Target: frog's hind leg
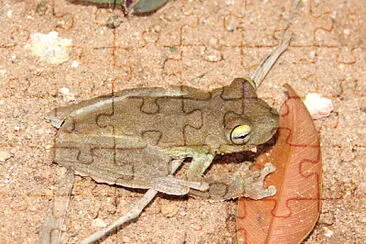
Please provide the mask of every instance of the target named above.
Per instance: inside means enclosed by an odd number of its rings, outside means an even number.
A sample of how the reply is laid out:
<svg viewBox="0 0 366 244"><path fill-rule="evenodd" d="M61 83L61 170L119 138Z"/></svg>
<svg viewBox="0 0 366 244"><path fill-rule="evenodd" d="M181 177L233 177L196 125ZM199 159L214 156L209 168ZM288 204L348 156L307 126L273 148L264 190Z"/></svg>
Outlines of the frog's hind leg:
<svg viewBox="0 0 366 244"><path fill-rule="evenodd" d="M207 183L203 182L187 181L175 178L176 177L170 176L166 176L168 177L162 177L154 179L152 188L160 192L171 195L187 195L191 188L199 191L206 191L209 189L209 185Z"/></svg>
<svg viewBox="0 0 366 244"><path fill-rule="evenodd" d="M170 195L187 195L190 189L194 189L200 191L206 191L209 189L209 185L206 183L198 181L188 181L176 178L171 174L165 177L160 177L153 179L152 188L160 192ZM183 163L186 157L185 155L181 155L174 159L173 159L171 163L172 167L171 172L176 172L180 167Z"/></svg>

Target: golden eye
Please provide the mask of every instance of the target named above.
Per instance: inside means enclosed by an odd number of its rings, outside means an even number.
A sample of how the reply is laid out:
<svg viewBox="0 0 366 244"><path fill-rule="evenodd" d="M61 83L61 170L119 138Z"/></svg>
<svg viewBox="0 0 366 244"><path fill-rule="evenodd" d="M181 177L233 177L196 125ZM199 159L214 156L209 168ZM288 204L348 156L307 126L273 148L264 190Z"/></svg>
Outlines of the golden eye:
<svg viewBox="0 0 366 244"><path fill-rule="evenodd" d="M240 125L235 127L232 131L230 135L230 137L231 141L235 144L244 144L249 141L250 137L251 128L250 126L245 124L246 125Z"/></svg>

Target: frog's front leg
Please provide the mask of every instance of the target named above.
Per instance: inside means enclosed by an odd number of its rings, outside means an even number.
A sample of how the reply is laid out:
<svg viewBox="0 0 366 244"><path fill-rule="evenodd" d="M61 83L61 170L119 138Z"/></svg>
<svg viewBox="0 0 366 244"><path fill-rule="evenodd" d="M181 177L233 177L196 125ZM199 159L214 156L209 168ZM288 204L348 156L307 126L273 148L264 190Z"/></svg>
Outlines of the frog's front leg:
<svg viewBox="0 0 366 244"><path fill-rule="evenodd" d="M209 149L204 147L199 147L195 148L195 147L188 148L186 147L182 148L176 147L178 148L169 149L168 153L173 157L179 157L190 158L192 159L187 173L187 179L191 181L200 181L202 180L202 176L211 164L213 160L214 156L211 154Z"/></svg>
<svg viewBox="0 0 366 244"><path fill-rule="evenodd" d="M211 164L213 160L214 156L212 154L206 153L200 153L194 152L196 153L191 154L192 160L190 164L189 169L187 173L187 178L190 180L200 180L207 169Z"/></svg>
<svg viewBox="0 0 366 244"><path fill-rule="evenodd" d="M152 188L160 192L162 192L171 195L184 195L188 194L189 190L192 189L199 191L206 191L210 188L209 187L208 183L203 182L191 181L182 180L174 177L171 173L170 175L169 175L165 177L160 177L153 179L152 186ZM175 159L173 159L171 164L172 166L171 172L176 172L183 162L185 157L185 156L182 155Z"/></svg>

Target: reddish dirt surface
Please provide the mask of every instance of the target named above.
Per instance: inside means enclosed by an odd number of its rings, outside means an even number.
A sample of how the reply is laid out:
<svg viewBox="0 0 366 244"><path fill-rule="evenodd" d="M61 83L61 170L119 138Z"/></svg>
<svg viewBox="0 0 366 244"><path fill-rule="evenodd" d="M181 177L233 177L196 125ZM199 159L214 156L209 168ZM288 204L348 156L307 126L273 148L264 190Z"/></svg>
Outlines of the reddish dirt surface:
<svg viewBox="0 0 366 244"><path fill-rule="evenodd" d="M329 117L315 121L321 137L324 182L322 211L318 224L304 243L364 243L366 230L366 167L365 163L366 151L366 71L366 43L366 2L354 0L336 1L302 1L295 11L291 1L247 1L242 0L202 1L181 0L173 1L151 16L120 18L124 21L115 30L105 26L109 16L123 14L119 9L99 9L95 6L72 4L63 0L43 1L28 0L24 1L4 0L0 2L0 169L0 243L35 243L38 239L40 227L52 206L59 180L66 170L52 163L50 152L56 131L44 119L45 114L55 108L130 87L179 85L183 84L208 89L230 83L234 77L249 76L268 53L278 44L279 34L292 17L291 29L295 34L289 50L282 56L259 89L259 95L278 109L283 99L282 83L290 83L301 97L314 91L332 100L335 110ZM235 227L236 201L216 202L199 199L160 196L145 210L140 218L107 239L105 243L210 243L235 243ZM94 219L109 223L128 210L133 202L141 198L141 193L97 183L88 178L77 177L64 225L70 243L79 241L100 228ZM70 60L60 65L49 65L40 61L25 48L31 33L48 33L56 30L61 38L72 39L73 45ZM64 87L69 88L76 100L71 101L61 95L59 90ZM79 62L79 67L72 68L73 61Z"/></svg>

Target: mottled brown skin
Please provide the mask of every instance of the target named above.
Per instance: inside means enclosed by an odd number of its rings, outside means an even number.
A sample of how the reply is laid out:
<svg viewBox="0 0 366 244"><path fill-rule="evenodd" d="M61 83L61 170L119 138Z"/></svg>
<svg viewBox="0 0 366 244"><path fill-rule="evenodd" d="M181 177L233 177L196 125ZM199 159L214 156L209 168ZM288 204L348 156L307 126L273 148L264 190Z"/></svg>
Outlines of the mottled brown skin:
<svg viewBox="0 0 366 244"><path fill-rule="evenodd" d="M274 134L278 125L278 113L262 100L257 97L255 88L250 80L242 79L235 79L230 85L215 89L209 92L205 92L191 87L148 88L125 90L113 95L95 99L55 110L56 116L51 119L54 125L59 128L54 149L54 161L62 166L74 168L80 175L89 176L99 182L146 189L153 188L165 193L180 195L188 193L189 187L183 186L168 175L174 165L179 164L188 157L193 159L186 177L190 180L201 181L201 176L210 165L215 155L220 154L245 151L257 145L267 142ZM251 128L249 138L244 144L239 145L231 140L232 129L244 124ZM237 176L233 186L245 180Z"/></svg>

